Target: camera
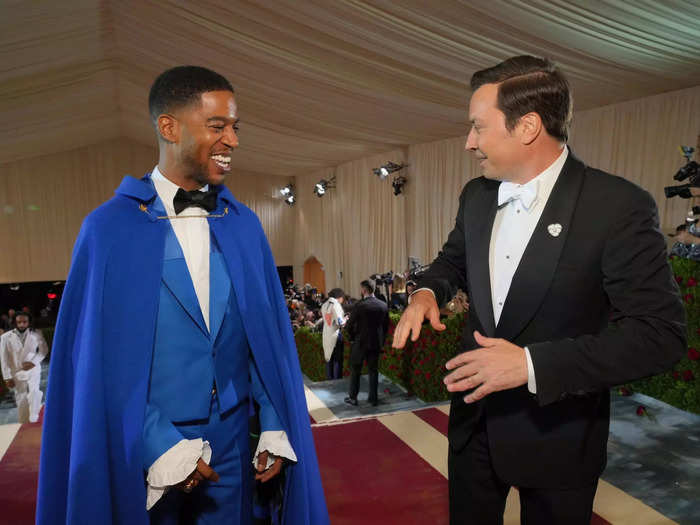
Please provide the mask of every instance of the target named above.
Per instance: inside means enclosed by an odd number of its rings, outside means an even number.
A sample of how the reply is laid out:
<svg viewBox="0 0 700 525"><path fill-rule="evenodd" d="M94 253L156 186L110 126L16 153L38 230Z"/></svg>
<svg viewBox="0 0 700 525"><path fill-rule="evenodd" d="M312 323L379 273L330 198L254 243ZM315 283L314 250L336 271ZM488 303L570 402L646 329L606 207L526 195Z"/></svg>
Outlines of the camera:
<svg viewBox="0 0 700 525"><path fill-rule="evenodd" d="M682 146L680 148L682 155L687 159L687 163L677 171L673 178L680 182L689 179L689 183L681 185L664 187L664 191L666 198L671 198L677 196L684 198L692 198L691 188L700 187L700 165L695 161L691 160L694 148Z"/></svg>

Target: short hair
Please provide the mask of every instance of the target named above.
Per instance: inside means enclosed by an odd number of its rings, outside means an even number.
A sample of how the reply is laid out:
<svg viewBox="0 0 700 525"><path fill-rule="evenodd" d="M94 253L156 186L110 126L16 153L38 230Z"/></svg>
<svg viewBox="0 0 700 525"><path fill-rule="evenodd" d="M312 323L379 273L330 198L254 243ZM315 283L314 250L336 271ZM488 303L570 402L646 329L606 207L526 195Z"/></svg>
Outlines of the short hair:
<svg viewBox="0 0 700 525"><path fill-rule="evenodd" d="M368 279L361 282L361 287L367 291L368 293L372 294L375 292L376 284L374 280L372 279Z"/></svg>
<svg viewBox="0 0 700 525"><path fill-rule="evenodd" d="M197 66L179 66L167 70L158 76L151 87L149 95L149 113L154 124L160 114L171 112L194 103L199 103L201 94L212 91L227 91L234 92L231 83L221 75L209 69Z"/></svg>
<svg viewBox="0 0 700 525"><path fill-rule="evenodd" d="M32 316L29 312L25 312L25 311L21 310L17 311L14 317L15 323L18 317L26 317L29 323L31 324L32 320Z"/></svg>
<svg viewBox="0 0 700 525"><path fill-rule="evenodd" d="M342 289L338 288L334 288L328 292L328 297L331 297L337 299L343 297L345 295Z"/></svg>
<svg viewBox="0 0 700 525"><path fill-rule="evenodd" d="M485 84L498 84L498 107L505 115L507 129L512 131L520 118L530 112L536 112L540 117L547 132L553 137L565 142L567 141L573 113L573 99L568 81L556 64L548 59L524 55L510 58L493 67L477 71L471 78L470 86L473 92Z"/></svg>

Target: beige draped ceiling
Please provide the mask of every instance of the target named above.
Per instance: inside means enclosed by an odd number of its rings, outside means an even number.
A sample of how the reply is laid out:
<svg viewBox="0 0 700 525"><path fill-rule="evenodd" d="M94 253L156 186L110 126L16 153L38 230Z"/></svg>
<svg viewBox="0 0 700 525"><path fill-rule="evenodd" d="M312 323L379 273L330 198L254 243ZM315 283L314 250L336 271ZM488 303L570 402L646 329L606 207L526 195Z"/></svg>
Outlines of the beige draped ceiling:
<svg viewBox="0 0 700 525"><path fill-rule="evenodd" d="M232 157L237 176L228 183L261 217L279 264L294 264L297 276L306 259L314 254L325 266L327 288L339 284L353 291L370 272L404 268L409 254L427 262L435 255L451 226L461 185L478 173L463 148L470 73L518 53L545 55L558 61L572 83L577 112L572 143L577 154L589 163L628 177L651 191L659 203L663 225L668 228L682 219L688 201L664 201L662 190L682 161L675 150L679 143L695 144L700 124L700 56L700 6L697 2L555 0L401 1L320 0L232 1L101 1L29 2L8 0L0 4L0 206L0 282L65 278L72 243L82 216L110 195L124 173L142 173L156 162L155 139L145 111L149 86L158 73L177 64L196 64L211 67L228 77L236 88L241 118L240 147ZM381 183L369 171L388 160L409 162L405 196L393 197L389 180ZM288 209L274 194L289 179L297 183L300 204ZM338 187L321 200L310 194L315 181L335 175Z"/></svg>
<svg viewBox="0 0 700 525"><path fill-rule="evenodd" d="M404 0L164 0L90 0L42 1L4 0L0 10L0 163L84 146L124 136L155 147L145 108L150 84L161 71L174 65L195 64L211 67L228 77L237 89L241 119L241 147L234 159L235 168L289 177L401 147L465 134L466 87L471 73L513 55L525 53L550 56L559 62L573 83L577 109L587 109L700 84L700 6L697 1L615 0L441 0L432 2Z"/></svg>

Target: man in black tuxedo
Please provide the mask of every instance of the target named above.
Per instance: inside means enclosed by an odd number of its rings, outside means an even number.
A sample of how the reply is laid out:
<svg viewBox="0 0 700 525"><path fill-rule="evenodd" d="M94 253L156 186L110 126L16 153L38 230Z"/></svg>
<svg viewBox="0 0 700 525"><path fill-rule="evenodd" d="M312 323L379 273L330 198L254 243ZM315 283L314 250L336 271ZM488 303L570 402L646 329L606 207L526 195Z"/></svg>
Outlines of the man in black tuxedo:
<svg viewBox="0 0 700 525"><path fill-rule="evenodd" d="M435 329L443 331L438 308L451 298L456 288L467 289L471 306L463 337L463 352L448 361L445 383L452 394L449 428L449 480L451 524L502 524L506 496L511 485L519 488L523 524L590 524L594 494L606 461L610 387L668 369L685 351L684 311L666 259L665 244L652 197L634 184L582 164L565 145L573 108L567 80L550 61L523 55L473 74L469 115L471 126L465 147L479 159L483 176L470 181L462 191L455 227L429 270L423 274L395 333L394 347L403 347L409 335L415 342L426 317Z"/></svg>
<svg viewBox="0 0 700 525"><path fill-rule="evenodd" d="M351 373L348 397L345 398L345 402L356 406L359 389L359 384L363 361L367 360L369 380L369 388L368 401L375 407L378 403L378 364L379 354L384 344L388 328L389 318L387 304L374 296L375 283L372 279L361 282L361 288L362 300L355 304L347 324L346 329L352 343L350 358Z"/></svg>

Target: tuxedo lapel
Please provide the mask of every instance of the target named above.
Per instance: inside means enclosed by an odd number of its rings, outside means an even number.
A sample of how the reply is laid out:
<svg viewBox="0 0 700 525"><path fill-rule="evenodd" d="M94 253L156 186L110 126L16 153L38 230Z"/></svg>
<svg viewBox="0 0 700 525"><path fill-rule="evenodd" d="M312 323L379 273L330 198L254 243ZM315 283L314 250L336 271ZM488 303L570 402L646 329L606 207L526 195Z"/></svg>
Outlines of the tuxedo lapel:
<svg viewBox="0 0 700 525"><path fill-rule="evenodd" d="M569 156L560 174L527 246L512 281L496 331L496 337L503 338L512 341L517 337L536 312L549 288L569 232L573 214L583 182L584 165L569 152Z"/></svg>
<svg viewBox="0 0 700 525"><path fill-rule="evenodd" d="M208 338L210 332L207 330L191 277L181 248L172 227L168 225L166 236L162 278L164 283L174 296L182 307Z"/></svg>
<svg viewBox="0 0 700 525"><path fill-rule="evenodd" d="M465 211L465 225L466 249L470 302L475 310L486 336L493 336L495 329L490 281L489 260L489 248L492 229L497 209L498 184L491 181L485 181L485 190L474 197Z"/></svg>
<svg viewBox="0 0 700 525"><path fill-rule="evenodd" d="M231 284L221 252L214 249L216 241L212 234L212 248L210 256L210 329L212 341L215 341L221 326L229 300Z"/></svg>

